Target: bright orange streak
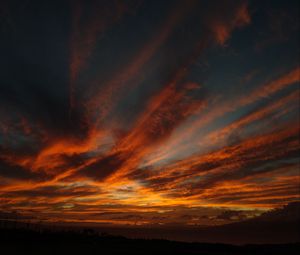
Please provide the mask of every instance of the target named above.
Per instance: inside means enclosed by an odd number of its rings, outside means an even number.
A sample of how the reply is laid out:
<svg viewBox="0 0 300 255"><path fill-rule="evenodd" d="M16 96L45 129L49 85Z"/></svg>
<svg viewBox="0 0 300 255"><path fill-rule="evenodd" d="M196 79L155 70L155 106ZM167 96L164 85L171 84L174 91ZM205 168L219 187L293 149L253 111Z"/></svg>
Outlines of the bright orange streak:
<svg viewBox="0 0 300 255"><path fill-rule="evenodd" d="M162 146L159 151L155 154L155 158L151 158L150 161L153 164L165 158L169 158L179 150L183 151L188 149L189 143L187 143L189 137L197 137L197 133L204 127L208 125L218 118L219 118L229 113L246 106L254 103L262 99L282 90L287 87L295 84L300 81L300 68L298 67L291 70L287 73L283 75L272 81L262 85L255 89L249 94L241 97L235 100L219 104L214 108L206 113L203 117L199 118L193 122L185 129L175 137L167 144ZM295 94L294 98L297 96Z"/></svg>

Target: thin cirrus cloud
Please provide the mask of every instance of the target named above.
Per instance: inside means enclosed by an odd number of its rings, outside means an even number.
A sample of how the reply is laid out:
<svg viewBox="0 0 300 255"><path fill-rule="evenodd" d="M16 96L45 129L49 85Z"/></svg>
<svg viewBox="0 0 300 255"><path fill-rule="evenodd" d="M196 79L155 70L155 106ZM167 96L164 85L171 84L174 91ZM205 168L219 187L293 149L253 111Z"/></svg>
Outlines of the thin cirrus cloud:
<svg viewBox="0 0 300 255"><path fill-rule="evenodd" d="M0 88L0 207L3 217L28 218L51 221L92 222L115 224L220 224L253 217L265 210L299 199L298 155L299 151L299 67L295 54L298 49L291 46L294 39L292 30L286 39L274 44L254 41L258 34L267 33L270 26L260 26L256 24L266 22L264 5L244 1L205 2L193 1L166 1L160 4L149 1L136 1L132 2L114 1L102 7L102 2L94 1L90 3L76 2L51 3L34 5L31 1L25 6L16 6L8 2L1 7L5 20L14 25L14 33L6 22L0 28L7 35L1 44L7 50L1 63L5 63ZM283 60L277 63L270 54L275 49ZM259 52L255 46L261 43L265 45ZM287 12L291 6L283 4ZM287 19L280 19L283 27Z"/></svg>

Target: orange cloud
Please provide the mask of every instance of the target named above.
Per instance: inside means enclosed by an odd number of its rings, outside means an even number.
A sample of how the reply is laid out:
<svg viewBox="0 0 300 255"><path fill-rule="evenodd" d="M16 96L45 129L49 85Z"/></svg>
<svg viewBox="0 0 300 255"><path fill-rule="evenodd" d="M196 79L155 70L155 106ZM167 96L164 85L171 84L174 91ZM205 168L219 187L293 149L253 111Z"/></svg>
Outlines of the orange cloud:
<svg viewBox="0 0 300 255"><path fill-rule="evenodd" d="M92 114L91 118L96 117L96 125L103 120L104 117L108 115L115 104L117 103L120 96L120 91L126 94L126 91L122 89L130 85L130 89L131 89L138 84L133 80L137 78L139 73L145 65L154 55L157 51L168 38L176 27L184 18L191 9L195 1L191 1L187 4L179 4L175 6L160 28L158 33L143 46L134 57L130 63L117 73L114 76L111 80L104 84L99 88L99 82L95 81L94 83L97 87L93 93L92 97L87 104L87 109L91 115Z"/></svg>
<svg viewBox="0 0 300 255"><path fill-rule="evenodd" d="M97 41L102 34L112 25L120 20L124 14L129 12L130 10L124 2L118 0L110 5L106 5L100 2L94 2L90 8L85 8L79 1L75 1L71 6L72 12L72 31L70 41L70 104L72 109L74 102L75 85L80 71L86 67L88 58L90 58L91 54L96 47Z"/></svg>
<svg viewBox="0 0 300 255"><path fill-rule="evenodd" d="M223 183L234 182L241 182L244 178L258 174L254 170L263 164L271 163L282 158L295 158L300 146L298 138L299 126L296 125L292 128L288 128L268 134L249 138L236 145L228 146L214 152L198 156L194 156L170 165L151 170L148 175L144 176L145 180L151 184L150 187L166 192L166 194L172 194L174 191L174 199L180 194L181 197L188 196L195 196L201 199L206 199L201 195L207 191L213 192L216 187ZM267 168L265 172L274 171ZM259 185L254 182L253 185ZM272 180L270 184L272 187ZM294 186L297 182L295 180ZM254 173L250 170L253 169Z"/></svg>
<svg viewBox="0 0 300 255"><path fill-rule="evenodd" d="M299 93L298 89L287 96L280 99L247 115L227 126L208 135L207 140L211 143L215 141L222 141L223 138L227 135L233 132L238 133L241 128L254 122L262 120L264 118L268 117L276 112L277 112L277 117L281 111L285 113L286 113L287 109L282 109L288 104L292 104L292 108L296 107L297 103L299 99Z"/></svg>
<svg viewBox="0 0 300 255"><path fill-rule="evenodd" d="M243 95L234 100L216 103L210 108L208 104L207 110L204 114L194 121L189 124L186 129L183 130L175 137L160 148L161 149L152 156L156 157L149 159L152 164L158 161L162 161L163 159L168 158L177 153L178 150L187 150L189 145L189 138L194 137L193 140L198 139L198 131L208 126L215 120L244 107L253 104L282 90L296 84L300 81L299 66L293 69L271 81L259 86L246 95ZM284 102L282 100L276 103L264 111L270 111ZM291 100L297 100L297 92L290 96ZM289 99L287 97L285 101L286 104ZM264 114L262 111L260 114Z"/></svg>
<svg viewBox="0 0 300 255"><path fill-rule="evenodd" d="M234 29L237 28L242 27L249 24L251 22L251 18L248 10L248 6L246 2L243 2L242 4L237 7L232 15L228 20L224 21L225 20L218 18L220 17L215 17L212 19L210 21L211 28L213 32L214 37L217 43L223 46L224 46L226 42L230 37Z"/></svg>
<svg viewBox="0 0 300 255"><path fill-rule="evenodd" d="M103 9L101 2L83 7L77 2L72 5L72 26L70 42L69 69L70 80L69 95L71 112L69 117L65 98L56 100L57 93L66 93L58 90L52 95L50 91L28 86L33 95L26 101L27 92L16 86L21 95L15 95L14 87L3 90L5 103L12 98L12 108L7 111L1 100L0 141L0 209L18 210L27 215L35 213L37 220L80 222L92 222L118 224L170 224L173 220L183 224L197 224L203 223L198 214L204 210L211 210L205 215L216 220L220 207L235 207L246 210L256 208L272 208L290 201L299 200L298 154L300 149L299 140L299 120L291 121L299 100L299 91L291 86L299 83L300 70L298 66L284 73L274 75L273 79L254 87L250 92L233 96L221 103L219 94L209 97L210 87L205 85L206 72L202 77L202 70L198 65L200 54L211 45L218 44L224 46L235 30L251 23L247 2L226 1L226 6L194 1L180 1L159 24L149 38L140 38L146 43L132 53L132 59L103 82L98 76L90 83L84 84L79 93L76 88L89 62L101 36L132 9L121 1L114 1ZM133 101L133 106L121 117L115 114L123 105L123 100ZM231 134L243 132L247 135L241 135L233 144L227 141ZM242 80L251 85L254 72L250 72ZM143 95L141 103L134 99L140 91ZM156 77L147 77L154 69ZM162 56L167 61L153 61ZM126 116L130 114L129 119L120 124ZM268 125L271 121L277 125ZM189 216L186 212L195 212ZM149 78L149 83L142 82Z"/></svg>

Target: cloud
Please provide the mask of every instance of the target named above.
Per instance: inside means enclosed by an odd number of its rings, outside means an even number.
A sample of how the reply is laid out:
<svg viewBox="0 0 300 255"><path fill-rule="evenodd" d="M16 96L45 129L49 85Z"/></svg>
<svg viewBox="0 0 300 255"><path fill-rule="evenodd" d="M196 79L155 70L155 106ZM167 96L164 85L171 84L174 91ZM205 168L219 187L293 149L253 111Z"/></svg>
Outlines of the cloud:
<svg viewBox="0 0 300 255"><path fill-rule="evenodd" d="M106 178L119 169L123 165L126 160L122 154L115 153L110 155L104 156L103 157L81 169L80 168L79 174L93 178L97 180L102 180Z"/></svg>
<svg viewBox="0 0 300 255"><path fill-rule="evenodd" d="M62 187L54 185L50 186L49 184L49 186L41 187L35 188L37 189L28 190L10 191L5 193L6 198L23 198L21 197L34 199L39 198L47 198L51 204L54 199L56 203L58 201L56 200L64 201L71 198L82 197L98 194L102 193L99 189L92 187L84 186L86 187Z"/></svg>
<svg viewBox="0 0 300 255"><path fill-rule="evenodd" d="M252 112L243 116L243 117L227 126L208 135L207 139L211 142L214 141L220 141L234 130L234 132L240 132L246 126L260 122L262 123L265 118L269 120L277 113L277 117L281 115L278 113L284 114L296 107L299 97L299 91L296 90L284 97L264 106L260 107ZM293 106L291 107L287 106L288 104Z"/></svg>
<svg viewBox="0 0 300 255"><path fill-rule="evenodd" d="M221 45L224 46L226 42L230 37L232 33L235 28L239 28L249 24L251 22L251 18L248 10L248 6L246 1L239 1L235 2L227 1L228 2L214 3L214 5L221 9L225 8L229 8L228 5L232 8L231 12L225 13L225 16L223 13L219 16L214 16L210 20L210 25L212 29L216 42Z"/></svg>
<svg viewBox="0 0 300 255"><path fill-rule="evenodd" d="M243 220L247 219L247 215L245 215L245 212L241 211L237 211L227 210L229 211L225 211L220 214L216 217L216 219L221 220L231 220L229 221L236 220Z"/></svg>
<svg viewBox="0 0 300 255"><path fill-rule="evenodd" d="M72 112L75 102L75 86L80 72L88 66L88 61L97 45L97 41L102 34L103 37L104 32L110 28L113 24L118 22L126 14L132 12L138 8L138 1L133 1L129 4L122 1L106 2L93 1L89 4L83 4L78 1L71 4L72 16L72 24L70 44L70 105Z"/></svg>
<svg viewBox="0 0 300 255"><path fill-rule="evenodd" d="M177 151L181 151L188 150L191 143L190 141L199 140L203 143L203 137L199 137L199 133L203 136L201 130L205 129L215 122L220 118L236 113L240 109L248 107L254 104L257 104L289 88L293 88L299 81L299 68L295 67L282 74L278 75L274 79L261 84L253 89L248 93L237 96L234 100L226 100L221 101L216 99L215 101L209 100L212 105L206 108L203 114L186 126L187 127L175 136L170 142L166 142L155 155L156 158L150 160L153 164L157 160L162 161L166 158L170 158L173 154L177 155ZM227 132L234 130L235 125L248 126L256 117L260 119L268 117L270 120L272 111L274 113L276 108L281 108L284 104L288 104L289 99L296 103L292 104L297 107L297 90L293 90L290 95L285 97L274 103L264 107L260 106L261 109L242 117L234 123L221 131L219 130L212 132L207 140L210 142L211 138L218 133ZM282 114L285 113L283 109Z"/></svg>
<svg viewBox="0 0 300 255"><path fill-rule="evenodd" d="M173 7L162 25L158 28L158 32L153 35L153 37L149 39L126 65L122 69L117 71L110 80L101 86L100 88L96 87L87 103L87 108L92 118L96 118L96 125L109 115L120 98L120 92L126 93L126 88L131 90L139 84L136 81L137 76L139 76L145 65L150 61L160 48L167 40L178 25L183 19L194 5L192 0L187 4L178 4ZM98 85L99 81L96 80L92 83Z"/></svg>
<svg viewBox="0 0 300 255"><path fill-rule="evenodd" d="M29 171L25 168L20 166L11 164L0 158L0 176L3 178L10 178L20 180L42 180L46 178L48 176L41 174L36 174Z"/></svg>
<svg viewBox="0 0 300 255"><path fill-rule="evenodd" d="M56 221L64 220L118 224L210 224L244 219L244 208L269 208L299 199L297 169L300 164L296 161L299 150L299 122L296 118L298 101L299 67L284 61L277 63L258 62L265 57L252 56L249 51L252 41L247 38L256 32L257 16L251 16L252 7L245 1L230 1L164 1L157 3L150 1L107 1L37 4L33 14L33 2L23 12L8 5L8 13L17 29L13 39L6 30L0 45L2 50L0 92L0 206L7 211L33 212L41 218ZM209 63L204 71L201 61ZM253 76L254 70L260 70L258 75ZM265 65L267 71L256 65ZM292 52L286 58L292 60ZM243 34L237 31L245 28ZM277 49L284 52L289 49Z"/></svg>
<svg viewBox="0 0 300 255"><path fill-rule="evenodd" d="M259 217L257 219L253 219L257 222L264 221L272 222L276 222L278 221L280 222L299 221L300 203L299 201L295 201L297 202L292 202L282 207L278 207L263 214Z"/></svg>
<svg viewBox="0 0 300 255"><path fill-rule="evenodd" d="M4 211L0 211L0 220L25 220L32 219L36 218L32 215L24 215L17 212L13 212L9 211L9 212Z"/></svg>
<svg viewBox="0 0 300 255"><path fill-rule="evenodd" d="M236 186L243 190L243 186L247 191L247 185L242 182L248 178L253 177L253 183L249 184L251 192L246 197L252 199L254 194L258 192L258 196L254 199L259 203L259 197L267 196L259 193L257 188L263 192L265 187L261 187L260 180L263 180L265 173L278 170L278 163L273 167L258 170L261 166L271 164L275 161L282 158L295 160L300 149L298 139L299 128L295 127L293 130L285 129L268 134L249 138L238 143L204 155L193 156L173 164L156 169L151 169L152 174L144 176L146 182L149 187L157 191L164 192L169 196L174 197L184 197L191 198L195 197L205 200L210 197L216 202L222 193L218 193L218 187ZM287 196L293 196L297 182L297 178L285 188L278 193L282 194L286 192ZM236 191L231 191L228 196L228 201L236 202L233 198ZM267 181L271 186L284 180L276 179ZM282 185L288 184L289 180L296 177L292 175L293 177L287 178ZM295 171L298 166L292 164L292 170ZM259 172L262 176L255 178ZM138 178L143 178L141 174ZM139 170L143 172L148 170ZM273 194L276 195L275 189Z"/></svg>

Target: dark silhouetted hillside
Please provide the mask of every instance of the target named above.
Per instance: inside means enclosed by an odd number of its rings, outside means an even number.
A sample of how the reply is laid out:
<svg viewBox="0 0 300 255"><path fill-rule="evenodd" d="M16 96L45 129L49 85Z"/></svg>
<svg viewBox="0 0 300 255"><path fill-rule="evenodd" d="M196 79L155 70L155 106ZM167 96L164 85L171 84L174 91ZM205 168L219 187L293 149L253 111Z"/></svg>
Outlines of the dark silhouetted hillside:
<svg viewBox="0 0 300 255"><path fill-rule="evenodd" d="M300 248L300 244L262 245L252 245L238 246L225 244L201 243L188 243L164 240L144 239L130 239L122 237L99 234L91 229L84 229L80 231L61 231L45 229L32 229L28 228L6 229L1 229L0 236L1 254L31 254L29 255L41 254L45 255L52 254L144 254L191 254L214 255L234 255L250 254L263 255L296 254L296 251Z"/></svg>
<svg viewBox="0 0 300 255"><path fill-rule="evenodd" d="M5 220L0 220L0 238L1 254L106 254L200 254L205 255L258 254L272 255L281 254L298 254L297 251L300 247L299 215L300 203L292 203L282 208L273 210L265 213L258 217L244 221L221 226L209 227L156 228L154 227L101 227L89 228L45 225Z"/></svg>
<svg viewBox="0 0 300 255"><path fill-rule="evenodd" d="M237 244L254 243L277 243L300 242L300 202L295 202L287 205L282 208L271 210L255 218L243 221L220 226L204 228L197 231L197 241L207 242L213 238L218 242Z"/></svg>
<svg viewBox="0 0 300 255"><path fill-rule="evenodd" d="M300 232L299 219L300 203L296 202L287 205L282 208L275 209L267 212L258 217L246 220L225 225L205 227L201 226L162 226L160 227L156 225L148 226L128 226L118 227L102 226L98 228L101 230L116 235L120 235L132 238L148 238L165 239L178 241L191 242L226 243L239 245L251 243L262 244L278 244L296 242L300 242Z"/></svg>

